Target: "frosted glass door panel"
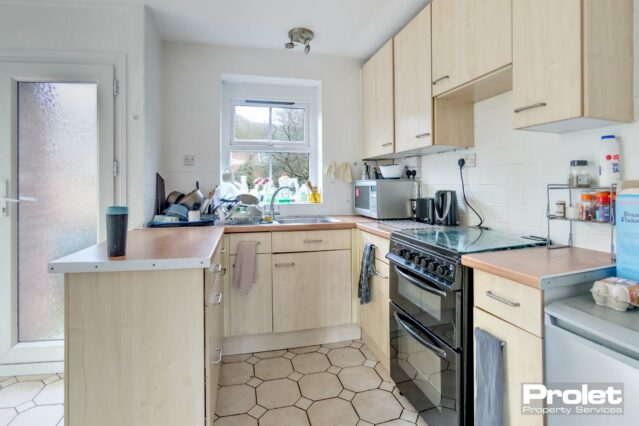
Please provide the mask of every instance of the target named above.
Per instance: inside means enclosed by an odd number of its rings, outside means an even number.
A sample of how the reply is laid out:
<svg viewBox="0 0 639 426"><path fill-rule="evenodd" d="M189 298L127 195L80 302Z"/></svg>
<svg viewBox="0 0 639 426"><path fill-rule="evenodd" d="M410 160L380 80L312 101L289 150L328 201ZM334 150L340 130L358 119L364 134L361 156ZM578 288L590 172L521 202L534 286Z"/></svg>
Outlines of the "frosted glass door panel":
<svg viewBox="0 0 639 426"><path fill-rule="evenodd" d="M21 200L18 206L18 341L27 342L64 339L64 291L62 274L48 275L47 262L95 244L97 240L99 207L98 170L97 84L81 83L29 83L20 82L18 87L18 194Z"/></svg>

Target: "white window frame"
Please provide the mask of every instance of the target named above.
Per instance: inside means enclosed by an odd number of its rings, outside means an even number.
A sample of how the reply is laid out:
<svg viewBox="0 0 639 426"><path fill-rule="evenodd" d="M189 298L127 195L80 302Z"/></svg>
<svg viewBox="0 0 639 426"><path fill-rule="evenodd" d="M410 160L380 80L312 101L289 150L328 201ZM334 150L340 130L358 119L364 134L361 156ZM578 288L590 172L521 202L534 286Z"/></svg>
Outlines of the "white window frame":
<svg viewBox="0 0 639 426"><path fill-rule="evenodd" d="M319 81L316 86L310 85L297 86L293 85L283 85L278 78L278 84L270 84L247 82L248 83L222 81L221 110L221 125L220 180L223 173L230 168L230 157L231 151L244 152L272 152L309 153L309 179L321 188L321 154L318 129L320 120L319 113L320 92ZM298 143L292 142L280 143L268 141L236 141L234 137L234 108L239 105L282 107L297 107L305 109L305 143ZM264 103L247 103L246 100L260 101ZM290 205L307 204L298 202Z"/></svg>

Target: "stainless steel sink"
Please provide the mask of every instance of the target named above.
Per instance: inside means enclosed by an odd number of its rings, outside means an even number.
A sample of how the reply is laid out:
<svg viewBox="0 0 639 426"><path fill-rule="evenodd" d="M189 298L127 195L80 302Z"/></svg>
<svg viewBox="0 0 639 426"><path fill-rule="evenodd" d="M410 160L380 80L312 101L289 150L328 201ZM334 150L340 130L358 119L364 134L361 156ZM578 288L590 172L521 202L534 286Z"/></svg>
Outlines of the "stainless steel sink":
<svg viewBox="0 0 639 426"><path fill-rule="evenodd" d="M276 220L276 224L283 224L281 225L290 224L316 224L337 223L341 221L330 217L325 216L321 216L313 217L303 216L305 217L281 217Z"/></svg>

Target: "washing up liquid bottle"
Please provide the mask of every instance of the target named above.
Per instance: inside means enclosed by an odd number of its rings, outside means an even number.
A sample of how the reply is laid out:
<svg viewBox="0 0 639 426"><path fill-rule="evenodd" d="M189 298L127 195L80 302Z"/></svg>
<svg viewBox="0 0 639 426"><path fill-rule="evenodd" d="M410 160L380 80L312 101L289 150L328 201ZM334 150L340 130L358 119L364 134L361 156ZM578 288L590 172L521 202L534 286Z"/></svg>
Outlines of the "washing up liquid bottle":
<svg viewBox="0 0 639 426"><path fill-rule="evenodd" d="M608 187L618 182L621 178L619 145L615 135L606 135L601 137L600 148L598 162L598 167L599 185L602 187Z"/></svg>

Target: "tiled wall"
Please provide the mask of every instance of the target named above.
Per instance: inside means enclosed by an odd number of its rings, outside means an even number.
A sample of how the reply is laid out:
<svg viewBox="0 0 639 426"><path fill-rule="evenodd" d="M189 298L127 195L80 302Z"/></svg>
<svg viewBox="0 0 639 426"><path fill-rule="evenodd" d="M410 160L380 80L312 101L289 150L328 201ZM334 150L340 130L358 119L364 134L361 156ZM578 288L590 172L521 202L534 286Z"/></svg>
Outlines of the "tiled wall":
<svg viewBox="0 0 639 426"><path fill-rule="evenodd" d="M486 225L494 229L506 231L518 235L535 235L546 236L546 184L551 183L566 183L570 160L583 159L595 162L601 135L612 133L619 137L622 156L622 171L624 179L639 179L639 123L564 134L563 135L512 130L512 91L475 104L475 146L470 152L476 152L476 167L465 170L464 177L467 185L467 197L471 204L484 216ZM423 184L424 195L432 195L437 189L450 189L458 191L461 200L460 174L457 164L460 152L447 153L422 157L419 171ZM610 227L601 224L579 223L574 226L575 246L606 251L610 249ZM460 201L460 211L463 224L477 224L476 216ZM567 231L567 223L554 223L552 230L553 239L562 241ZM556 200L567 200L567 193L558 194ZM551 204L554 211L554 199Z"/></svg>

